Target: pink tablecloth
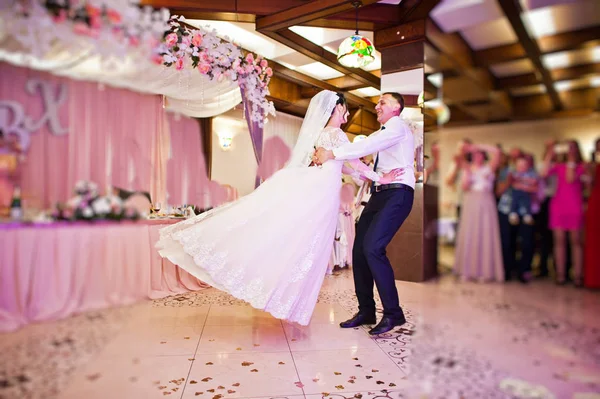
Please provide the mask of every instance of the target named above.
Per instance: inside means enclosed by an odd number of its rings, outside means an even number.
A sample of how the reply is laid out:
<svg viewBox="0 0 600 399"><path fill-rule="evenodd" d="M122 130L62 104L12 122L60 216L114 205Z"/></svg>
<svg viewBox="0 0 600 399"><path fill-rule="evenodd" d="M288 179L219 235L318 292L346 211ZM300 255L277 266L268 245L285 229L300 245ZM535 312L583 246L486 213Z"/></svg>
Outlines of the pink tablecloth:
<svg viewBox="0 0 600 399"><path fill-rule="evenodd" d="M0 331L12 331L28 323L61 319L83 311L133 303L148 298L154 299L184 292L198 290L207 286L170 262L159 257L154 247L159 235L158 230L171 221L149 221L136 223L95 223L57 224L37 226L17 225L0 225Z"/></svg>

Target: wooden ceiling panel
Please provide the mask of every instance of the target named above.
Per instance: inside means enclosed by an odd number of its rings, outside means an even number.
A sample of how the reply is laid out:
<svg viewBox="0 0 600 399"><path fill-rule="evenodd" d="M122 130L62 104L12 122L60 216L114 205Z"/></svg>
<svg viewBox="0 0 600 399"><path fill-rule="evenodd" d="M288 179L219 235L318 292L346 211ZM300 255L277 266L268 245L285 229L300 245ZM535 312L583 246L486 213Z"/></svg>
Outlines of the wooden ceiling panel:
<svg viewBox="0 0 600 399"><path fill-rule="evenodd" d="M545 93L540 95L526 96L513 98L514 114L515 118L522 118L540 117L547 114L551 114L553 111L553 104L549 97Z"/></svg>
<svg viewBox="0 0 600 399"><path fill-rule="evenodd" d="M547 92L552 102L554 110L558 111L564 107L554 87L552 79L548 71L543 64L541 58L541 52L537 43L531 36L523 21L522 16L523 11L520 4L514 0L499 0L499 4L512 26L521 44L524 48L528 56L541 76L542 81L546 87Z"/></svg>
<svg viewBox="0 0 600 399"><path fill-rule="evenodd" d="M443 88L444 92L444 96L449 98L456 102L464 102L482 100L489 100L489 92L467 77L457 77L446 79L445 78Z"/></svg>
<svg viewBox="0 0 600 399"><path fill-rule="evenodd" d="M598 104L600 97L600 88L586 88L580 89L560 92L559 94L566 106L566 109L570 110L579 109L594 109Z"/></svg>

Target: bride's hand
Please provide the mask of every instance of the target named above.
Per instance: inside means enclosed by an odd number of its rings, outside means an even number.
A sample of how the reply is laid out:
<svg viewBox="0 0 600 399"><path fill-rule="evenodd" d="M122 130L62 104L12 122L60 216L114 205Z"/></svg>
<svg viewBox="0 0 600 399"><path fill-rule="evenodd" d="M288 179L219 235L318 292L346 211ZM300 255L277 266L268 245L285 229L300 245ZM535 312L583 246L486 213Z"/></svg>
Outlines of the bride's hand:
<svg viewBox="0 0 600 399"><path fill-rule="evenodd" d="M404 174L404 169L402 168L398 168L390 171L391 172L384 173L381 177L379 181L380 184L388 184L394 182L398 178Z"/></svg>

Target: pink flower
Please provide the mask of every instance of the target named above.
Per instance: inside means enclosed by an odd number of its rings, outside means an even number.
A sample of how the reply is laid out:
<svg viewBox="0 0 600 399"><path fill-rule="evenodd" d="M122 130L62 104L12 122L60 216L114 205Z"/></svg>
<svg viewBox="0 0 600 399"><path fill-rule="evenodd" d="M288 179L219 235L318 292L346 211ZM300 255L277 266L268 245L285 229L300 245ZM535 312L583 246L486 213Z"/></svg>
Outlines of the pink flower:
<svg viewBox="0 0 600 399"><path fill-rule="evenodd" d="M246 62L251 63L253 63L254 59L254 57L252 53L248 53L245 59L246 59Z"/></svg>
<svg viewBox="0 0 600 399"><path fill-rule="evenodd" d="M254 69L257 73L260 73L261 72L261 68L259 66L255 66Z"/></svg>
<svg viewBox="0 0 600 399"><path fill-rule="evenodd" d="M260 62L260 66L263 68L267 68L268 64L268 62L264 59Z"/></svg>
<svg viewBox="0 0 600 399"><path fill-rule="evenodd" d="M172 47L178 42L178 37L176 33L171 33L166 36L165 41L167 45L167 46Z"/></svg>
<svg viewBox="0 0 600 399"><path fill-rule="evenodd" d="M175 63L176 70L182 70L184 66L184 59L179 57Z"/></svg>
<svg viewBox="0 0 600 399"><path fill-rule="evenodd" d="M198 66L199 73L206 74L211 70L211 66L210 65L206 63L203 63Z"/></svg>
<svg viewBox="0 0 600 399"><path fill-rule="evenodd" d="M90 17L90 24L92 28L98 29L102 27L102 20L100 16L99 15L95 15Z"/></svg>
<svg viewBox="0 0 600 399"><path fill-rule="evenodd" d="M140 42L138 38L134 36L133 36L129 38L129 42L131 46L136 47L138 46Z"/></svg>
<svg viewBox="0 0 600 399"><path fill-rule="evenodd" d="M236 69L237 74L242 75L246 72L245 71L244 68L238 66Z"/></svg>
<svg viewBox="0 0 600 399"><path fill-rule="evenodd" d="M100 8L95 7L89 4L87 4L86 7L87 14L91 17L100 16L101 12Z"/></svg>
<svg viewBox="0 0 600 399"><path fill-rule="evenodd" d="M64 10L60 10L59 14L56 16L54 18L55 23L60 23L64 22L67 18L67 14L66 10L62 9Z"/></svg>
<svg viewBox="0 0 600 399"><path fill-rule="evenodd" d="M107 14L107 16L110 22L114 24L117 24L121 22L122 18L120 14L115 10L111 9L108 9Z"/></svg>
<svg viewBox="0 0 600 399"><path fill-rule="evenodd" d="M154 49L155 48L160 44L159 39L158 41L155 37L151 37L150 40L150 47Z"/></svg>
<svg viewBox="0 0 600 399"><path fill-rule="evenodd" d="M201 34L199 33L198 33L194 35L192 39L192 44L197 47L200 47L203 41L203 38Z"/></svg>
<svg viewBox="0 0 600 399"><path fill-rule="evenodd" d="M163 62L163 58L162 56L158 54L154 54L152 57L152 62L158 65L161 65Z"/></svg>
<svg viewBox="0 0 600 399"><path fill-rule="evenodd" d="M73 25L73 30L76 34L85 35L89 35L90 31L89 27L84 23L80 22L78 22Z"/></svg>
<svg viewBox="0 0 600 399"><path fill-rule="evenodd" d="M184 44L187 48L191 44L191 40L189 35L182 37L182 44Z"/></svg>
<svg viewBox="0 0 600 399"><path fill-rule="evenodd" d="M240 65L240 59L236 59L232 64L232 68L237 70Z"/></svg>
<svg viewBox="0 0 600 399"><path fill-rule="evenodd" d="M272 77L273 76L273 72L272 68L268 67L266 70L266 74L268 77Z"/></svg>

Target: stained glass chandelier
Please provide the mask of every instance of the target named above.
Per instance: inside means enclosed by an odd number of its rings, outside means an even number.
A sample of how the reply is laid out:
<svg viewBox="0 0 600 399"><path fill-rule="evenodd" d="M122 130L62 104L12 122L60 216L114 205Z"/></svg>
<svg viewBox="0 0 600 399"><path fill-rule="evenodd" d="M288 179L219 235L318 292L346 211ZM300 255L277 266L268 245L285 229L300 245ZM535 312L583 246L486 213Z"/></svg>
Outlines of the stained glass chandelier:
<svg viewBox="0 0 600 399"><path fill-rule="evenodd" d="M354 1L352 4L356 11L356 29L355 34L345 39L339 46L337 58L340 63L346 67L357 68L365 67L375 60L375 48L369 39L359 35L358 28L358 8L363 4L359 1Z"/></svg>

